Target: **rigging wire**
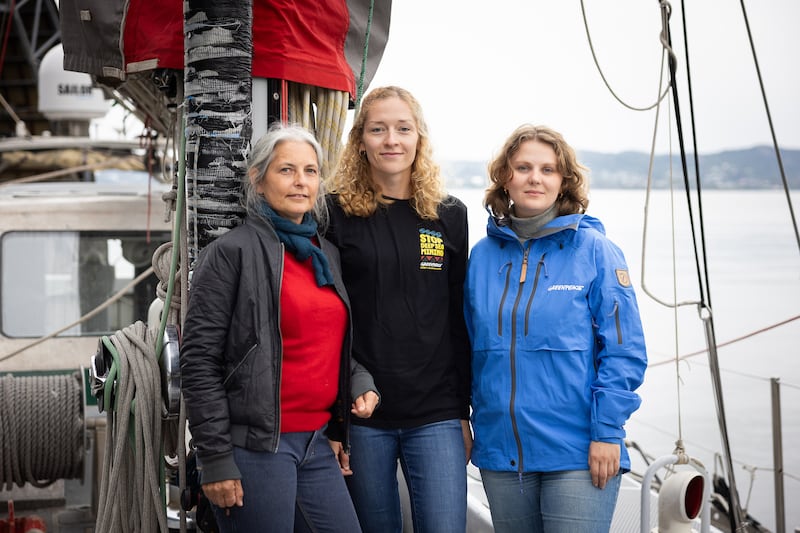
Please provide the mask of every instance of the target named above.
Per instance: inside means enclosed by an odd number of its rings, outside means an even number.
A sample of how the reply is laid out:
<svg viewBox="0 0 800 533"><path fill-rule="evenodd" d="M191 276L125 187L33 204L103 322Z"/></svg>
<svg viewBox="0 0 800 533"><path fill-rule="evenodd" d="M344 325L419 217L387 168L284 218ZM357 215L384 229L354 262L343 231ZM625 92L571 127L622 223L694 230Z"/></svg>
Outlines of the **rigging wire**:
<svg viewBox="0 0 800 533"><path fill-rule="evenodd" d="M774 149L789 210L796 241L798 246L798 251L800 251L800 233L794 211L789 188L776 135L760 69L750 27L746 9L743 0L740 0L743 16L755 67L764 105Z"/></svg>
<svg viewBox="0 0 800 533"><path fill-rule="evenodd" d="M677 422L678 442L683 442L682 421L681 382L679 356L678 330L677 326L678 320L677 311L679 304L666 302L651 292L647 286L645 271L647 250L647 240L649 216L649 207L652 189L653 168L655 156L655 150L661 106L660 99L656 107L646 185L641 254L641 286L644 292L653 300L673 310L673 319L675 335L674 342L674 349L675 357L669 360L674 360L676 376ZM672 204L670 211L672 213L671 226L672 266L673 273L672 296L672 302L677 302L677 290L675 229L674 208ZM662 58L660 68L659 83L657 93L661 95L664 82L664 65L668 51L665 47L662 53ZM670 180L670 203L674 197L672 190L672 180ZM671 127L669 127L670 139L671 145ZM671 157L670 160L670 176L671 174ZM671 117L668 112L667 117Z"/></svg>
<svg viewBox="0 0 800 533"><path fill-rule="evenodd" d="M717 348L719 348L731 345L766 332L794 321L800 319L800 315L794 316L776 323L753 331L724 342L717 344ZM705 354L708 350L705 348L684 354L679 357L682 360L698 355ZM671 358L653 363L649 363L647 367L655 367L670 363L674 360Z"/></svg>
<svg viewBox="0 0 800 533"><path fill-rule="evenodd" d="M659 433L667 437L672 438L676 437L670 431L666 430L663 426L645 421L641 419L636 419L636 423L646 427L655 433ZM745 470L760 470L766 472L775 472L774 468L770 466L762 466L752 465L743 461L733 459L735 463ZM714 449L703 445L694 441L688 441L687 444L691 445L693 448L701 450L712 455L716 455L719 453ZM645 456L645 461L651 461L653 457L643 452L640 445L635 441L626 441L626 446L635 449ZM783 474L787 477L800 482L800 475L784 471Z"/></svg>
<svg viewBox="0 0 800 533"><path fill-rule="evenodd" d="M622 101L612 89L601 69L591 40L583 0L580 1L588 40L594 61L606 86L614 97L624 106L636 110L647 110L658 106L666 94L671 91L675 118L675 128L680 155L680 163L686 197L699 296L698 302L694 302L704 326L711 377L725 459L727 465L730 505L729 517L732 529L738 531L747 527L738 497L733 470L727 424L724 406L711 301L705 231L703 219L702 187L697 149L690 62L689 57L685 4L681 3L685 60L686 64L686 82L688 87L689 111L697 201L696 222L690 183L686 147L676 75L677 69L677 58L672 48L669 21L672 9L668 1L661 0L662 30L660 37L665 54L668 60L669 76L669 85L662 93L660 80L658 98L655 104L646 108L635 108ZM652 171L655 137L655 131L648 175L648 203ZM673 277L675 273L674 254L675 248L674 217L673 219ZM679 359L676 343L675 371L679 371ZM668 304L654 297L657 302L677 308L678 303ZM673 302L678 300L673 285ZM682 448L682 438L675 443ZM643 261L644 265L645 247L643 242ZM643 241L647 239L645 230ZM656 130L658 117L657 108Z"/></svg>
<svg viewBox="0 0 800 533"><path fill-rule="evenodd" d="M709 363L724 459L727 467L730 505L729 515L732 531L738 531L747 525L742 523L742 515L733 467L729 436L725 411L717 352L709 285L708 268L703 217L700 174L696 146L696 135L689 54L689 47L685 3L681 0L681 10L683 29L684 53L688 90L690 117L694 150L695 181L698 200L698 213L700 246L702 250L702 262L699 255L692 205L681 111L676 77L677 67L677 58L670 54L669 68L680 155L681 167L686 192L689 220L694 246L693 246L700 297L698 311L704 326L709 354ZM665 39L671 43L668 14L665 18ZM661 1L662 6L669 3L665 0ZM667 13L666 8L662 8L662 13Z"/></svg>

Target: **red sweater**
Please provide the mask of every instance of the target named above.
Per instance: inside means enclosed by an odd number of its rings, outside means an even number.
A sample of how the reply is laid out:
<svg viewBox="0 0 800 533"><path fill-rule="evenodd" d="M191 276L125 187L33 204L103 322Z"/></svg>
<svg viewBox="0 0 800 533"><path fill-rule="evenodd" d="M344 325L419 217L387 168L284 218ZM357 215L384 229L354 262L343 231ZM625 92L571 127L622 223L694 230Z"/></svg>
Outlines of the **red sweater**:
<svg viewBox="0 0 800 533"><path fill-rule="evenodd" d="M331 286L318 287L315 280L311 259L301 262L296 259L292 253L285 253L280 303L281 307L280 326L283 343L283 356L280 398L281 402L281 433L319 430L330 418L330 408L336 400L342 345L347 324L347 314L345 306Z"/></svg>

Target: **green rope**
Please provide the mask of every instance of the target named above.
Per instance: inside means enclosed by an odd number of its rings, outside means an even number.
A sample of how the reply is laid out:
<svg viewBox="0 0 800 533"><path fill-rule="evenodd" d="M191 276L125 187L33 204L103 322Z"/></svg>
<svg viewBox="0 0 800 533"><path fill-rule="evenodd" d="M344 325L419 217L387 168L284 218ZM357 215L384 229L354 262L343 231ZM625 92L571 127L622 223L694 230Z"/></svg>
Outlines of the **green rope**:
<svg viewBox="0 0 800 533"><path fill-rule="evenodd" d="M169 313L174 291L176 271L178 265L180 250L181 227L183 218L183 206L185 191L185 156L186 136L182 134L179 157L178 176L178 189L176 201L175 215L175 219L172 232L172 251L170 271L164 305L161 316L158 334L156 341L156 357L160 363L163 347L163 341Z"/></svg>
<svg viewBox="0 0 800 533"><path fill-rule="evenodd" d="M166 364L162 360L163 341L174 291L176 272L179 260L180 250L181 227L183 218L183 208L185 192L185 174L186 166L185 157L186 141L185 128L183 128L184 133L181 137L178 164L178 189L176 201L175 218L172 234L172 253L169 279L156 342L156 358L160 365ZM164 460L160 460L159 465L159 475L161 481L159 487L166 514L167 499L163 497L168 491ZM184 524L185 516L181 520L181 531L185 530ZM164 456L164 444L162 440L161 445L161 455ZM186 511L181 510L182 514Z"/></svg>
<svg viewBox="0 0 800 533"><path fill-rule="evenodd" d="M112 362L108 371L103 389L104 401L104 407L108 413L112 410L116 410L116 407L112 401L113 384L117 376L119 361L119 356L115 346L113 344L108 336L103 336L101 340L103 344L108 350L112 357Z"/></svg>
<svg viewBox="0 0 800 533"><path fill-rule="evenodd" d="M361 69L357 91L357 96L355 106L355 111L357 114L360 104L364 91L364 81L366 70L366 66L368 55L369 41L374 8L374 0L371 0L368 19L367 23Z"/></svg>

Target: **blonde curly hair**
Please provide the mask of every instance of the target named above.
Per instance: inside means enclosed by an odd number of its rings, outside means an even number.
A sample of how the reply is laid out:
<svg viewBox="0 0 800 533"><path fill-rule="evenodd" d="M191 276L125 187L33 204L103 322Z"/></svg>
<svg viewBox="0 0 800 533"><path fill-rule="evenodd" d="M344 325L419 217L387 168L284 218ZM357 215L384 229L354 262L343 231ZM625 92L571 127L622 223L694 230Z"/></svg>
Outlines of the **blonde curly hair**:
<svg viewBox="0 0 800 533"><path fill-rule="evenodd" d="M375 89L365 96L349 133L347 142L340 154L337 166L327 185L328 191L338 194L338 201L346 214L364 217L368 217L376 211L379 204L388 205L393 201L382 196L379 185L372 179L370 163L359 151L364 131L364 126L371 108L380 100L395 97L400 99L410 107L419 136L417 145L416 154L411 170L411 187L412 195L411 204L422 219L438 219L437 208L447 196L440 177L440 166L434 162L428 128L424 120L420 104L408 90L394 86L388 86Z"/></svg>
<svg viewBox="0 0 800 533"><path fill-rule="evenodd" d="M513 175L510 163L513 156L519 151L521 144L527 141L537 141L550 145L555 152L559 171L563 177L560 193L555 203L558 215L585 213L588 206L588 168L578 163L575 151L565 140L561 134L548 127L522 124L507 139L500 153L489 163L488 172L491 183L484 196L484 206L490 209L494 217L508 217L511 212L511 200L505 188Z"/></svg>

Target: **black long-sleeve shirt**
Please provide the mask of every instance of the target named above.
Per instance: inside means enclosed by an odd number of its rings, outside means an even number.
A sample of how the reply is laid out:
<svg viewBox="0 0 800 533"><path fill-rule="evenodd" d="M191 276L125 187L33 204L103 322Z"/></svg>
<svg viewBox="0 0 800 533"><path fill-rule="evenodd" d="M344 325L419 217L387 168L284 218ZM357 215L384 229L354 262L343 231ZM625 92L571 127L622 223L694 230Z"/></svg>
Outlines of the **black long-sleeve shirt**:
<svg viewBox="0 0 800 533"><path fill-rule="evenodd" d="M388 206L381 206L369 217L347 216L334 198L329 196L330 224L326 237L340 249L343 278L352 306L354 335L353 356L371 372L381 396L380 406L369 419L354 419L353 423L383 428L407 428L454 418L468 419L470 391L470 348L463 315L463 290L468 252L467 207L451 195L439 206L439 220L424 220L418 217L408 200L396 200Z"/></svg>

